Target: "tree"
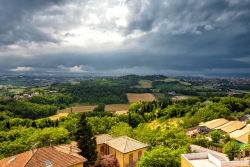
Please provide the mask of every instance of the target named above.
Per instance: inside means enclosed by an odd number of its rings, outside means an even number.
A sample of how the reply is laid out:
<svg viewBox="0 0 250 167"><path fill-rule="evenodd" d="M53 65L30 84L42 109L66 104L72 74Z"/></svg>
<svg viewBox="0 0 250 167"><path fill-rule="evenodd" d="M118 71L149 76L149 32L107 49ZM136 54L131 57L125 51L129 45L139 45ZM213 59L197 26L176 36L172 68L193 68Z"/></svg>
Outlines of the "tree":
<svg viewBox="0 0 250 167"><path fill-rule="evenodd" d="M119 167L119 164L115 156L111 154L109 155L105 155L101 156L101 162L100 163L102 167Z"/></svg>
<svg viewBox="0 0 250 167"><path fill-rule="evenodd" d="M129 114L128 117L129 115L128 122L129 126L132 126L131 114L129 112Z"/></svg>
<svg viewBox="0 0 250 167"><path fill-rule="evenodd" d="M77 127L75 132L74 135L75 140L77 143L78 148L83 151L79 154L86 158L91 162L95 162L97 160L97 156L98 152L96 150L96 138L92 130L92 127L88 122L86 118L86 113L83 112L77 124Z"/></svg>
<svg viewBox="0 0 250 167"><path fill-rule="evenodd" d="M93 111L102 112L100 111L105 111L105 104L103 103L99 103L97 107L96 108L95 107Z"/></svg>
<svg viewBox="0 0 250 167"><path fill-rule="evenodd" d="M186 151L182 149L176 149L174 150L167 147L162 146L158 146L153 148L149 151L143 153L143 155L140 160L137 164L138 167L143 167L147 166L154 167L179 167L181 164L181 159L180 155L186 153Z"/></svg>
<svg viewBox="0 0 250 167"><path fill-rule="evenodd" d="M58 127L59 123L57 118L55 125L55 127Z"/></svg>
<svg viewBox="0 0 250 167"><path fill-rule="evenodd" d="M37 128L37 126L35 121L32 121L31 127Z"/></svg>
<svg viewBox="0 0 250 167"><path fill-rule="evenodd" d="M231 135L228 134L225 134L224 138L223 136L223 143L225 144L230 141L231 141L235 140L229 136Z"/></svg>
<svg viewBox="0 0 250 167"><path fill-rule="evenodd" d="M218 143L219 140L222 135L218 130L214 130L216 131L210 132L210 136L212 140L214 143Z"/></svg>
<svg viewBox="0 0 250 167"><path fill-rule="evenodd" d="M8 120L6 123L6 128L10 129L10 124Z"/></svg>
<svg viewBox="0 0 250 167"><path fill-rule="evenodd" d="M240 146L236 143L233 141L229 141L231 142L227 142L223 147L223 153L226 154L230 161L234 160L234 157L237 157L240 152Z"/></svg>

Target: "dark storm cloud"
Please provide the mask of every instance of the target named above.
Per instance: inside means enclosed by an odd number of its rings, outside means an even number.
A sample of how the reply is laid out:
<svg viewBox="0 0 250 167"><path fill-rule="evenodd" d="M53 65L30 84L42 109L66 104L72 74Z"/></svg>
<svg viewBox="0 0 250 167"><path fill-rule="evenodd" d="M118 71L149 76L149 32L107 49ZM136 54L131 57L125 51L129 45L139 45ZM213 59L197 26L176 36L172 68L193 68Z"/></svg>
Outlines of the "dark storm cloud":
<svg viewBox="0 0 250 167"><path fill-rule="evenodd" d="M0 26L0 45L8 45L23 41L42 43L50 42L55 43L60 46L64 38L79 36L71 32L64 31L83 25L88 27L93 30L99 30L105 33L109 31L117 33L125 38L119 48L112 51L99 52L96 48L96 53L86 54L89 52L75 52L73 47L64 52L53 53L49 54L43 53L22 57L17 54L15 55L1 56L0 69L15 69L18 67L32 67L32 69L47 70L69 70L75 66L87 71L101 71L114 70L123 68L146 67L154 71L166 70L193 71L203 71L215 69L235 69L250 68L249 62L239 61L242 58L250 56L250 26L249 22L250 18L250 2L246 0L236 1L232 0L186 1L162 0L126 0L124 4L128 7L127 26L119 26L115 23L119 18L108 20L105 15L105 8L101 6L103 4L96 1L89 1L88 5L96 8L91 8L85 9L83 3L88 1L78 1L56 0L47 1L31 0L4 0L0 2L0 21L5 24ZM99 19L99 23L93 24L87 24L81 21L89 18L90 14L95 14ZM69 11L64 5L72 4L79 7ZM42 31L41 28L52 28L54 31ZM107 1L109 7L119 2L113 2ZM63 30L63 35L58 35ZM134 35L139 37L130 37Z"/></svg>
<svg viewBox="0 0 250 167"><path fill-rule="evenodd" d="M33 23L33 16L38 12L44 10L49 7L54 6L59 6L65 4L66 0L10 0L2 0L0 3L0 24L1 22L0 31L0 45L7 45L15 43L21 40L32 42L32 41L37 43L42 42L58 42L58 40L52 37L51 34L45 33L38 29L40 27ZM52 13L55 14L57 13Z"/></svg>

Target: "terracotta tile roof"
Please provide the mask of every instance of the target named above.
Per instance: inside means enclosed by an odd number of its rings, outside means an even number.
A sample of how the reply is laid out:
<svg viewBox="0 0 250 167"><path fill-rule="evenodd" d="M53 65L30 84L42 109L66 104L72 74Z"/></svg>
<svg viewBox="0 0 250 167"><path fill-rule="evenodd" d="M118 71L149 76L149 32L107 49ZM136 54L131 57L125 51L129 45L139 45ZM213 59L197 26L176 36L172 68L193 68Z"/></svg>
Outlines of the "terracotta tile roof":
<svg viewBox="0 0 250 167"><path fill-rule="evenodd" d="M243 135L235 139L238 141L245 144L248 142L248 136L250 132L246 133Z"/></svg>
<svg viewBox="0 0 250 167"><path fill-rule="evenodd" d="M224 124L228 123L230 121L225 120L227 119L222 118L220 119L218 119L214 121L208 122L203 126L205 126L211 129L215 128Z"/></svg>
<svg viewBox="0 0 250 167"><path fill-rule="evenodd" d="M34 150L34 154L30 151L17 155L4 159L0 161L0 166L3 167L46 167L45 161L50 161L53 167L66 167L82 163L88 160L78 154L78 156L74 155L78 153L74 152L75 151L79 151L79 149L72 149L74 153L70 153L66 151L61 151L64 149L60 147L68 147L64 145L60 146L54 146L53 148L49 147L37 148L39 149ZM9 161L10 160L15 157L16 157L10 164Z"/></svg>
<svg viewBox="0 0 250 167"><path fill-rule="evenodd" d="M104 144L106 140L107 142L109 140L116 139L110 135L106 134L101 134L99 135L94 136L96 137L96 139L97 145L102 144Z"/></svg>
<svg viewBox="0 0 250 167"><path fill-rule="evenodd" d="M32 154L33 156L32 151L27 151L29 152L22 153L11 157L5 158L7 159L0 160L0 166L3 167L24 167L25 165L32 156ZM17 158L10 163L8 162L12 159L15 158Z"/></svg>
<svg viewBox="0 0 250 167"><path fill-rule="evenodd" d="M237 130L235 131L231 133L230 132L230 137L235 138L235 139L247 133L248 135L250 132L250 130Z"/></svg>
<svg viewBox="0 0 250 167"><path fill-rule="evenodd" d="M250 128L249 123L247 126L242 129L243 130L250 130Z"/></svg>
<svg viewBox="0 0 250 167"><path fill-rule="evenodd" d="M219 128L218 129L225 131L223 132L229 133L233 132L233 131L241 129L246 126L246 124L239 121L231 121L231 122L224 126L222 126Z"/></svg>
<svg viewBox="0 0 250 167"><path fill-rule="evenodd" d="M142 143L138 141L133 139L126 136L122 136L117 138L116 138L112 140L106 141L105 143L111 147L123 153L126 153L136 150L143 148L148 147L148 145L144 143Z"/></svg>

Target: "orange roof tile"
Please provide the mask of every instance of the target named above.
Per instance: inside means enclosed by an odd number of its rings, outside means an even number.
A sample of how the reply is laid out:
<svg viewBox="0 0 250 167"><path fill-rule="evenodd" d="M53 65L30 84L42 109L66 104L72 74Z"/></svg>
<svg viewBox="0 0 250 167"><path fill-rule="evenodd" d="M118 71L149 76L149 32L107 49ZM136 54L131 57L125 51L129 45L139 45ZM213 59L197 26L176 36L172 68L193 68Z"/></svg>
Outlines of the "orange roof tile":
<svg viewBox="0 0 250 167"><path fill-rule="evenodd" d="M102 144L104 144L106 140L107 142L109 140L116 139L110 135L106 134L101 134L99 135L94 136L96 137L96 139L97 145Z"/></svg>
<svg viewBox="0 0 250 167"><path fill-rule="evenodd" d="M237 130L235 131L231 133L230 132L230 137L235 138L235 139L247 133L249 134L250 132L250 130Z"/></svg>
<svg viewBox="0 0 250 167"><path fill-rule="evenodd" d="M211 129L215 128L222 125L228 123L226 122L230 122L226 120L227 119L222 118L215 121L211 122L205 124L205 126Z"/></svg>
<svg viewBox="0 0 250 167"><path fill-rule="evenodd" d="M220 128L219 129L224 131L225 132L230 133L236 130L238 130L246 126L246 124L239 121L231 121L231 122L224 126L223 126Z"/></svg>
<svg viewBox="0 0 250 167"><path fill-rule="evenodd" d="M249 123L247 126L242 129L243 130L250 130L250 128Z"/></svg>
<svg viewBox="0 0 250 167"><path fill-rule="evenodd" d="M79 149L72 149L74 153L70 153L64 150L63 149L63 148L68 146L63 145L61 146L54 146L53 148L49 147L46 147L35 149L33 154L32 151L30 151L20 154L4 159L0 161L0 166L3 167L46 167L45 161L50 161L53 167L66 167L82 163L88 160L83 157L77 154L76 151L79 151ZM13 161L9 163L10 160L14 158L15 157Z"/></svg>
<svg viewBox="0 0 250 167"><path fill-rule="evenodd" d="M249 133L245 133L245 134L235 139L238 141L245 144L248 142L248 136L250 132Z"/></svg>
<svg viewBox="0 0 250 167"><path fill-rule="evenodd" d="M126 153L136 150L150 146L148 144L142 143L138 141L133 139L126 136L122 136L117 138L116 138L112 140L106 141L105 143L111 147L123 153Z"/></svg>
<svg viewBox="0 0 250 167"><path fill-rule="evenodd" d="M2 160L0 160L0 166L3 167L24 167L27 162L32 156L32 154L33 156L32 151L28 151L28 152L23 153L13 156L6 158ZM17 158L10 163L8 162L12 159L15 158Z"/></svg>

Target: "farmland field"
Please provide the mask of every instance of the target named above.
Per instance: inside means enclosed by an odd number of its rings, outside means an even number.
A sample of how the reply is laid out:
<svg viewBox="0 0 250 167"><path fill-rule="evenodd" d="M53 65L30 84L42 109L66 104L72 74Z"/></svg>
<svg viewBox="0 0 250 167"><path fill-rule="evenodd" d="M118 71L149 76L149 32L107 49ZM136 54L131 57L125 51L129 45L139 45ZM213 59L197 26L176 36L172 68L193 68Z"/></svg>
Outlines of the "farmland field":
<svg viewBox="0 0 250 167"><path fill-rule="evenodd" d="M153 94L149 93L138 94L132 93L127 93L127 96L130 103L132 103L140 101L144 102L149 101L155 101L153 100L157 101L157 100Z"/></svg>
<svg viewBox="0 0 250 167"><path fill-rule="evenodd" d="M183 95L179 95L181 96L175 96L171 99L174 100L178 100L187 99L192 97L194 96Z"/></svg>
<svg viewBox="0 0 250 167"><path fill-rule="evenodd" d="M110 105L105 105L105 111L113 111L111 110L119 111L128 110L130 108L130 104L112 104ZM97 105L93 105L95 106L82 106L72 107L72 112L85 112L90 110L93 111L95 107L96 109ZM63 110L58 111L60 112L67 113L71 112L71 108L67 108Z"/></svg>
<svg viewBox="0 0 250 167"><path fill-rule="evenodd" d="M157 89L169 88L170 89L190 89L190 88L184 85L170 84L166 85L157 85L156 88Z"/></svg>
<svg viewBox="0 0 250 167"><path fill-rule="evenodd" d="M178 80L170 78L166 78L165 80L160 80L166 82L171 82L178 81ZM193 85L187 82L181 81L180 81L179 80L180 84L190 86Z"/></svg>
<svg viewBox="0 0 250 167"><path fill-rule="evenodd" d="M140 79L139 84L141 84L133 87L142 88L151 88L152 86L152 81L148 80L141 80Z"/></svg>
<svg viewBox="0 0 250 167"><path fill-rule="evenodd" d="M28 85L26 82L18 81L0 81L0 85L6 85L19 86Z"/></svg>
<svg viewBox="0 0 250 167"><path fill-rule="evenodd" d="M20 93L24 92L25 89L9 89L9 92L12 93L20 92Z"/></svg>
<svg viewBox="0 0 250 167"><path fill-rule="evenodd" d="M59 114L48 117L52 120L55 120L60 118L62 116L67 116L69 114L67 113L59 113Z"/></svg>

